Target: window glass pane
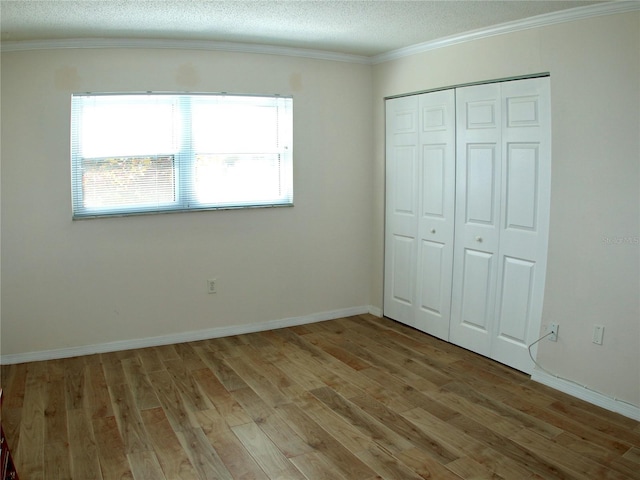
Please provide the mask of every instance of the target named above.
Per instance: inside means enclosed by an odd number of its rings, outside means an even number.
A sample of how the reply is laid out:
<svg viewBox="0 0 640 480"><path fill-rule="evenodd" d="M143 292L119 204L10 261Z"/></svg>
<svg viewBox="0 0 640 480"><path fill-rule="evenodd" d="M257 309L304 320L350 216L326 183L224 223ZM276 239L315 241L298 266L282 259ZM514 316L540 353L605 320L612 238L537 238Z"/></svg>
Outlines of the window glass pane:
<svg viewBox="0 0 640 480"><path fill-rule="evenodd" d="M243 153L276 152L278 148L278 109L274 106L211 103L207 102L193 105L192 130L195 151L205 153Z"/></svg>
<svg viewBox="0 0 640 480"><path fill-rule="evenodd" d="M84 196L83 197L84 207L98 209L116 206L124 207L162 205L173 202L175 198L175 184L174 159L170 156L163 157L131 157L107 158L83 161L82 178Z"/></svg>
<svg viewBox="0 0 640 480"><path fill-rule="evenodd" d="M196 155L195 172L195 194L198 202L208 204L214 203L227 204L239 203L244 204L260 204L276 202L282 198L280 154L203 155Z"/></svg>
<svg viewBox="0 0 640 480"><path fill-rule="evenodd" d="M83 157L96 157L170 154L178 152L180 145L179 111L171 97L165 96L150 97L146 96L95 96L84 100L79 131L81 148L80 152Z"/></svg>

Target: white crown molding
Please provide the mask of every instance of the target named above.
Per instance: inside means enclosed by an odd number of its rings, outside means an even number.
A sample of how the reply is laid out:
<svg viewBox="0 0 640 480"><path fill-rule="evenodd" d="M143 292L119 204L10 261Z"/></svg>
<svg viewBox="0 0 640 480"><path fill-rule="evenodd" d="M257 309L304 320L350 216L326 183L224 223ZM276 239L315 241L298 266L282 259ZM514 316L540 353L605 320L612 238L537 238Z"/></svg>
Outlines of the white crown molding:
<svg viewBox="0 0 640 480"><path fill-rule="evenodd" d="M109 38L63 39L12 41L0 42L0 52L10 52L36 50L72 49L131 48L160 49L177 49L233 52L278 55L361 64L376 64L462 43L518 31L593 17L631 12L640 10L640 0L624 0L591 5L532 17L472 31L418 44L369 57L365 56L318 50L275 46L270 45L178 39L131 39Z"/></svg>
<svg viewBox="0 0 640 480"><path fill-rule="evenodd" d="M173 334L161 336L111 342L58 349L5 355L0 355L0 365L4 365L56 359L141 348L195 341L256 332L307 324L369 313L377 311L374 306L360 306L318 313L302 316L273 320L261 323L222 327Z"/></svg>
<svg viewBox="0 0 640 480"><path fill-rule="evenodd" d="M550 387L585 401L635 420L640 421L640 407L636 406L624 401L610 397L568 380L548 374L539 370L534 370L531 376L532 380Z"/></svg>
<svg viewBox="0 0 640 480"><path fill-rule="evenodd" d="M335 52L257 44L251 44L197 40L171 39L93 38L81 39L60 39L40 40L8 41L0 43L0 48L2 52L61 49L96 49L119 48L162 49L172 49L218 51L247 53L277 55L362 64L371 64L370 57Z"/></svg>
<svg viewBox="0 0 640 480"><path fill-rule="evenodd" d="M441 48L476 40L519 31L600 16L625 13L640 10L640 0L632 1L614 1L607 3L578 7L572 9L540 15L521 20L500 24L492 27L480 29L402 48L371 57L370 61L373 65Z"/></svg>

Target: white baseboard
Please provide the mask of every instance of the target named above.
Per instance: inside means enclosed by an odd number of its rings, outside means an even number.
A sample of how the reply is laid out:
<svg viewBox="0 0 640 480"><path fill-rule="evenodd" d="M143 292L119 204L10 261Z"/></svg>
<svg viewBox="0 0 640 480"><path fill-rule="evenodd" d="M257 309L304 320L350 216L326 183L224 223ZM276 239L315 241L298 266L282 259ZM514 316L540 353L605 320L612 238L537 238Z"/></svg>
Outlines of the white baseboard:
<svg viewBox="0 0 640 480"><path fill-rule="evenodd" d="M555 389L608 410L615 412L635 420L640 421L640 407L631 404L605 395L565 379L559 378L535 369L531 376L531 379Z"/></svg>
<svg viewBox="0 0 640 480"><path fill-rule="evenodd" d="M209 339L301 325L329 320L368 313L381 317L381 311L373 306L360 306L318 313L297 317L286 318L251 324L237 325L185 332L167 335L111 342L50 350L4 355L0 355L0 365L5 365L29 362L40 361L118 351Z"/></svg>

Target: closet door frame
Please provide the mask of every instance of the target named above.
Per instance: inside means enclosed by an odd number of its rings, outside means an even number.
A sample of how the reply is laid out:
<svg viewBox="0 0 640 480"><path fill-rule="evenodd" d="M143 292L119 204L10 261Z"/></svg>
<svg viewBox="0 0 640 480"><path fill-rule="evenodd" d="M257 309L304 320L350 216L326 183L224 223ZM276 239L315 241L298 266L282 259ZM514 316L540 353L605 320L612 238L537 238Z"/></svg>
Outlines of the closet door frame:
<svg viewBox="0 0 640 480"><path fill-rule="evenodd" d="M492 119L501 131L499 141L484 141L469 136L472 155L493 163L492 205L487 209L487 203L461 212L461 205L467 206L467 195L460 194L469 188L467 174L460 180L460 169L468 160L468 154L461 159L459 130L455 149L457 176L452 187L455 195L455 231L449 232L454 235L452 276L449 280L449 310L432 308L434 295L433 280L422 274L427 265L431 271L442 267L443 241L436 237L447 232L444 222L434 226L434 208L424 208L434 198L424 191L428 163L424 159L424 149L433 149L434 142L424 141L424 105L417 108L405 96L405 112L411 110L412 129L403 133L410 141L405 144L405 165L412 165L403 174L410 179L410 195L400 193L411 207L403 213L405 224L419 225L401 234L390 232L389 225L395 222L389 200L403 190L388 163L393 154L395 133L389 130L390 100L397 101L399 97L387 99L386 165L384 315L528 373L534 368L530 359L523 356L527 346L538 338L541 330L548 241L551 166L550 85L548 73L450 87L446 88L457 96L468 86L505 89L507 95L493 95L497 100ZM463 322L475 330L487 331L481 340L460 340L459 327ZM510 94L507 82L530 79L530 92ZM443 318L448 317L449 330L444 332L440 324L435 329L427 316L435 311ZM464 290L463 282L482 277L490 279L484 291L477 285L475 290ZM515 302L513 284L527 282L527 295ZM517 197L514 193L523 190L535 191L535 204ZM440 295L447 280L441 274L435 284ZM470 312L480 305L485 318L473 317ZM472 122L470 131L489 127ZM398 274L401 261L405 264L404 275ZM397 292L403 290L405 298L399 303ZM517 246L529 243L527 254ZM493 149L494 159L487 158L487 151ZM536 138L527 135L537 129L539 133ZM509 324L509 319L518 317L515 326ZM480 214L490 212L490 222ZM540 79L541 91L534 79ZM424 98L425 93L410 96ZM430 159L431 167L438 163ZM532 99L540 94L539 102ZM456 98L456 109L461 108ZM456 111L456 122L461 114Z"/></svg>

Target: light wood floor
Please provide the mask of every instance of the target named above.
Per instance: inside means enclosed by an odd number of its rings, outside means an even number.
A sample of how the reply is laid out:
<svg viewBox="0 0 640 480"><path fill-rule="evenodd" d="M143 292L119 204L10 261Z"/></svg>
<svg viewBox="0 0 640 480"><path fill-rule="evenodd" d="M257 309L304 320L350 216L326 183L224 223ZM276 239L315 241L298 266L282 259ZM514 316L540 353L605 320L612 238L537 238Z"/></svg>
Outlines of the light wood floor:
<svg viewBox="0 0 640 480"><path fill-rule="evenodd" d="M533 382L526 375L386 319L365 315L304 326L190 343L2 367L2 386L6 390L1 419L22 480L57 479L311 479L534 479L640 479L640 423L603 410Z"/></svg>

